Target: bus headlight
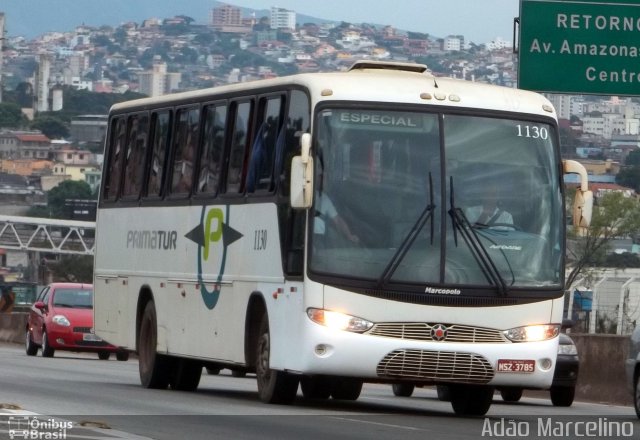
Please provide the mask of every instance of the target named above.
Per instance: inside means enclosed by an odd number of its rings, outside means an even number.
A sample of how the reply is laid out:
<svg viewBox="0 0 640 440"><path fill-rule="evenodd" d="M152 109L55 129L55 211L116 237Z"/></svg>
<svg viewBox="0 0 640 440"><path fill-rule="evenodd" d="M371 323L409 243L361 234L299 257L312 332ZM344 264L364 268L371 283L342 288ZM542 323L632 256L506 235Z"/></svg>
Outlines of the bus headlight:
<svg viewBox="0 0 640 440"><path fill-rule="evenodd" d="M514 342L532 342L548 340L558 336L560 329L560 324L547 324L545 325L538 325L518 327L503 331L503 333L508 339Z"/></svg>
<svg viewBox="0 0 640 440"><path fill-rule="evenodd" d="M308 317L314 322L335 330L340 330L360 333L366 331L372 327L373 323L364 319L338 312L321 309L309 308L307 312Z"/></svg>

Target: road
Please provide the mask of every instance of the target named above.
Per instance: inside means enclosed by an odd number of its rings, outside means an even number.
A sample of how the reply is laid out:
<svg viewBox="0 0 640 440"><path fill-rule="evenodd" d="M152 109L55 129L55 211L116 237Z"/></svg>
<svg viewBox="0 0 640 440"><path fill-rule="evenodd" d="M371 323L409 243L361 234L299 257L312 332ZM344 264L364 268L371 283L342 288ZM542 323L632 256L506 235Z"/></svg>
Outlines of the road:
<svg viewBox="0 0 640 440"><path fill-rule="evenodd" d="M526 397L517 404L503 404L497 394L487 417L471 418L455 417L449 403L438 401L434 388L416 389L413 397L405 398L394 397L388 385L366 384L359 400L355 402L311 401L299 397L293 406L267 405L258 401L255 378L232 378L225 369L218 377L204 373L198 390L192 393L164 390L149 390L141 388L138 380L137 361L133 359L127 362L99 361L97 356L57 352L55 358L27 357L21 346L0 344L0 439L9 438L9 430L21 421L58 421L38 430L50 432L59 428L67 420L74 426L65 433L66 438L101 439L125 438L182 439L317 439L338 438L361 439L475 439L482 436L499 438L499 425L518 424L520 429L529 427L529 434L536 434L540 421L556 424L565 420L619 422L637 438L640 434L640 425L631 407L598 405L580 402L567 409L554 408L548 399Z"/></svg>

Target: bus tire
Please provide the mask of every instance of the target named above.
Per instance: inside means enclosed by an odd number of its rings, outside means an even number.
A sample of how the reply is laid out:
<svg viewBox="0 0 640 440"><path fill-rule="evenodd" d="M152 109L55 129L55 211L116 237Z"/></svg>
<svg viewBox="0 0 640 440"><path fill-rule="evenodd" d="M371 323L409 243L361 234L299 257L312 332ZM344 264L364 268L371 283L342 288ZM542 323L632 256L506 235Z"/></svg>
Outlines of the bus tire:
<svg viewBox="0 0 640 440"><path fill-rule="evenodd" d="M213 367L206 367L206 370L209 375L219 375L221 371L221 368Z"/></svg>
<svg viewBox="0 0 640 440"><path fill-rule="evenodd" d="M332 389L330 379L324 376L303 376L300 380L300 385L303 396L308 399L318 399L325 400L330 397Z"/></svg>
<svg viewBox="0 0 640 440"><path fill-rule="evenodd" d="M332 386L331 395L333 399L340 400L347 400L354 401L358 399L363 386L363 382L357 379L344 377L339 377L334 379Z"/></svg>
<svg viewBox="0 0 640 440"><path fill-rule="evenodd" d="M196 361L188 359L175 359L175 368L169 382L171 389L182 391L195 391L199 384L201 378L202 368L202 364Z"/></svg>
<svg viewBox="0 0 640 440"><path fill-rule="evenodd" d="M489 409L493 400L494 388L489 386L453 384L449 386L452 408L457 415L470 416L483 416Z"/></svg>
<svg viewBox="0 0 640 440"><path fill-rule="evenodd" d="M169 383L170 375L170 358L157 353L157 319L154 302L150 300L145 307L141 318L140 325L138 346L139 368L140 381L143 387L154 389L166 389Z"/></svg>
<svg viewBox="0 0 640 440"><path fill-rule="evenodd" d="M265 403L282 404L288 404L292 403L296 396L299 381L298 377L282 371L271 370L269 361L270 353L270 335L267 315L264 314L260 326L259 334L256 346L256 374L259 398Z"/></svg>
<svg viewBox="0 0 640 440"><path fill-rule="evenodd" d="M436 389L438 400L447 402L451 401L449 385L438 385L437 384Z"/></svg>

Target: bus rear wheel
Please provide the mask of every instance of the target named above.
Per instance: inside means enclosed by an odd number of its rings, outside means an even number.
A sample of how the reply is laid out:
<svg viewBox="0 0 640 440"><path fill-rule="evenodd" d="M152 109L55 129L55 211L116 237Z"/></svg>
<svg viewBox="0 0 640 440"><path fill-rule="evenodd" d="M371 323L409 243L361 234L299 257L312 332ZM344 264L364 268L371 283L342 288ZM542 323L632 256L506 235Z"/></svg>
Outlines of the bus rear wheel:
<svg viewBox="0 0 640 440"><path fill-rule="evenodd" d="M175 359L175 367L170 379L169 384L173 390L188 391L195 391L199 384L202 372L202 364L196 361L188 359Z"/></svg>
<svg viewBox="0 0 640 440"><path fill-rule="evenodd" d="M299 378L286 372L273 370L270 367L270 335L267 315L264 315L260 325L259 335L256 347L256 374L259 398L265 403L284 404L288 404L292 403L296 396L299 380Z"/></svg>
<svg viewBox="0 0 640 440"><path fill-rule="evenodd" d="M170 358L157 353L157 319L154 301L149 301L146 305L142 315L140 326L138 343L139 369L140 380L143 387L155 389L166 389L169 383L170 375L171 371Z"/></svg>
<svg viewBox="0 0 640 440"><path fill-rule="evenodd" d="M480 416L484 415L489 409L493 400L494 388L489 386L456 384L449 386L451 402L452 408L457 415Z"/></svg>

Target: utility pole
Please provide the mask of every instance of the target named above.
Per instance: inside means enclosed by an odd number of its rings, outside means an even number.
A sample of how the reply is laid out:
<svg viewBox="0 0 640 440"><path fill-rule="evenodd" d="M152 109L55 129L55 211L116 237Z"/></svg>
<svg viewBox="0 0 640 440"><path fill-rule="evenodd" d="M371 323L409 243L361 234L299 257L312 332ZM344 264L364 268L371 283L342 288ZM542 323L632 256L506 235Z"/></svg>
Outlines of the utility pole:
<svg viewBox="0 0 640 440"><path fill-rule="evenodd" d="M4 40L5 14L2 12L0 12L0 103L2 102L3 84L2 78L3 70L3 44Z"/></svg>

